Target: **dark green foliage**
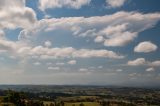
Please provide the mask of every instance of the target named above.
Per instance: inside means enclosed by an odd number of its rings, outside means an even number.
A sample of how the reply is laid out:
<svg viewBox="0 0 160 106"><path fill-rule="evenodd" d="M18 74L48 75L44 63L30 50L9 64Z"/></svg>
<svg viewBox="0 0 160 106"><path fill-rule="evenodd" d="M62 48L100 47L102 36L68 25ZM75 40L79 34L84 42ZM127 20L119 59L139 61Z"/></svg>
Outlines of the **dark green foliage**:
<svg viewBox="0 0 160 106"><path fill-rule="evenodd" d="M79 106L86 106L82 103L80 103Z"/></svg>
<svg viewBox="0 0 160 106"><path fill-rule="evenodd" d="M50 106L54 106L54 104L52 103L50 103Z"/></svg>
<svg viewBox="0 0 160 106"><path fill-rule="evenodd" d="M17 92L14 91L10 90L9 90L7 95L5 99L5 101L10 102L16 105L17 106L25 106L24 98L25 98L24 94L20 92L21 93Z"/></svg>

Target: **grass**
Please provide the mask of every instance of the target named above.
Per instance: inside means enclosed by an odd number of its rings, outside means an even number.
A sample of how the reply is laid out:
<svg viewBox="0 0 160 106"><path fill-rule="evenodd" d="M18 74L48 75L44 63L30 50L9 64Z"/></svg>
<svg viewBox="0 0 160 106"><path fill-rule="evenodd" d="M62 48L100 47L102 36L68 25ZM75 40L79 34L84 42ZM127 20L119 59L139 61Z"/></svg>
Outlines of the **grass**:
<svg viewBox="0 0 160 106"><path fill-rule="evenodd" d="M96 96L78 96L83 99L89 98L93 98L94 99L99 98Z"/></svg>
<svg viewBox="0 0 160 106"><path fill-rule="evenodd" d="M10 103L0 103L0 106L7 106L5 105L10 106L16 106L14 104Z"/></svg>
<svg viewBox="0 0 160 106"><path fill-rule="evenodd" d="M99 103L95 102L77 102L75 103L65 103L65 106L74 106L72 105L78 106L82 103L85 105L83 106L100 106Z"/></svg>
<svg viewBox="0 0 160 106"><path fill-rule="evenodd" d="M54 102L48 101L43 101L43 104L46 105L50 105L52 102L54 105Z"/></svg>

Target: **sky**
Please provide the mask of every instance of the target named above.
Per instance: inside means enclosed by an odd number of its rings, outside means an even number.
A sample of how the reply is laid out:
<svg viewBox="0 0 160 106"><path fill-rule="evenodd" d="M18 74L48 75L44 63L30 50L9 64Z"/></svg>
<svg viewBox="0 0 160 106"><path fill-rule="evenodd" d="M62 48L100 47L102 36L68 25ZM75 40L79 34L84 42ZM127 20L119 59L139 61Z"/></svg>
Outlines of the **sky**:
<svg viewBox="0 0 160 106"><path fill-rule="evenodd" d="M0 84L43 84L70 85L74 84L87 85L103 85L138 86L160 86L160 13L159 0L83 0L0 0Z"/></svg>

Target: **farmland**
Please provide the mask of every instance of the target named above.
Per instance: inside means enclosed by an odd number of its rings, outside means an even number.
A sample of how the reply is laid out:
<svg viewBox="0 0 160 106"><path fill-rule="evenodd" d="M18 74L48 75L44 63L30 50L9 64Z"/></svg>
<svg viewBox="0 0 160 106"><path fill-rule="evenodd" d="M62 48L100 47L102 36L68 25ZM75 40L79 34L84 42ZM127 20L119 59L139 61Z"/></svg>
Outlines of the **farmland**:
<svg viewBox="0 0 160 106"><path fill-rule="evenodd" d="M35 85L10 85L5 86L0 86L0 106L52 106L159 106L160 102L160 90L157 88L139 88L121 87L117 87L97 86L63 86Z"/></svg>

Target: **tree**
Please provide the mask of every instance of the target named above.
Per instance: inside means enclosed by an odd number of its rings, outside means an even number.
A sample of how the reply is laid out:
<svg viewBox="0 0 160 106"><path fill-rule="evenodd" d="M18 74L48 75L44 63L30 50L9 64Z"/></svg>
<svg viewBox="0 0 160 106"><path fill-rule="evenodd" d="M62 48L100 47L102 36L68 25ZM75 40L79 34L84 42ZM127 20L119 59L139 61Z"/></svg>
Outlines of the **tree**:
<svg viewBox="0 0 160 106"><path fill-rule="evenodd" d="M54 106L54 104L52 103L50 103L50 106Z"/></svg>
<svg viewBox="0 0 160 106"><path fill-rule="evenodd" d="M79 106L86 106L82 103L80 103Z"/></svg>
<svg viewBox="0 0 160 106"><path fill-rule="evenodd" d="M10 102L16 105L17 106L25 106L25 104L23 100L24 98L24 94L23 93L19 93L11 90L9 90L7 95L8 99L8 102Z"/></svg>
<svg viewBox="0 0 160 106"><path fill-rule="evenodd" d="M61 106L64 106L64 102L62 100L61 102Z"/></svg>

